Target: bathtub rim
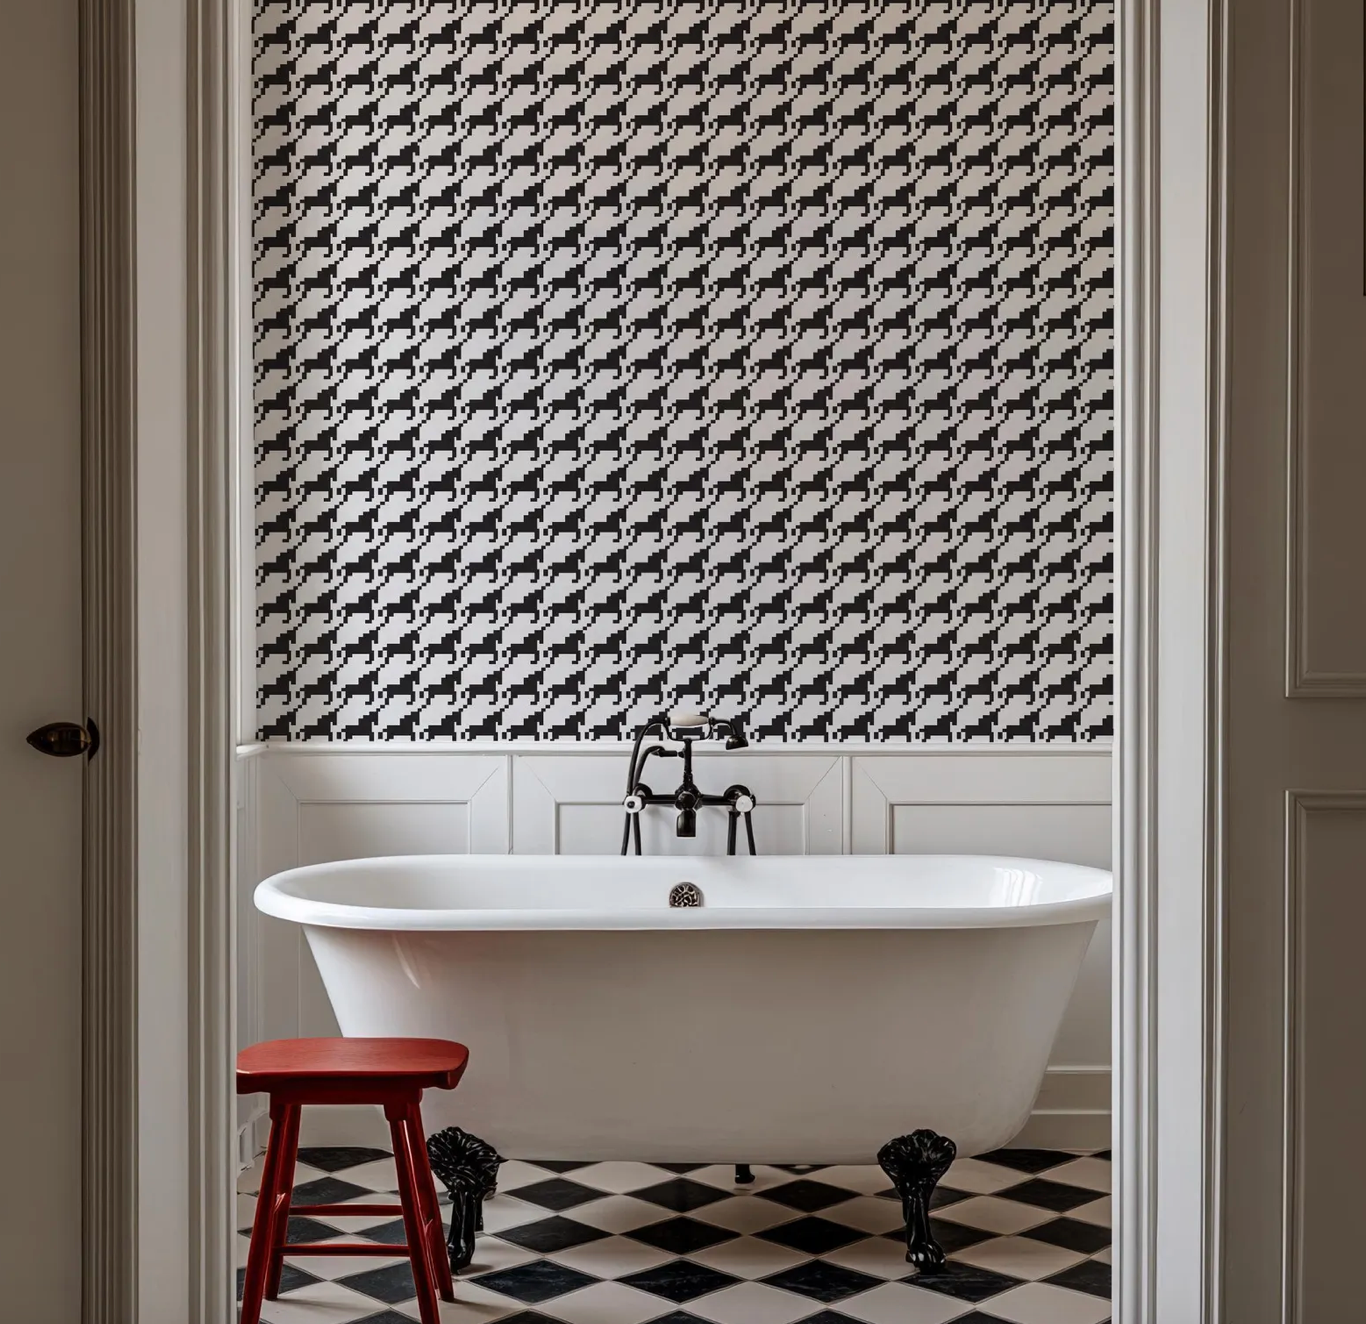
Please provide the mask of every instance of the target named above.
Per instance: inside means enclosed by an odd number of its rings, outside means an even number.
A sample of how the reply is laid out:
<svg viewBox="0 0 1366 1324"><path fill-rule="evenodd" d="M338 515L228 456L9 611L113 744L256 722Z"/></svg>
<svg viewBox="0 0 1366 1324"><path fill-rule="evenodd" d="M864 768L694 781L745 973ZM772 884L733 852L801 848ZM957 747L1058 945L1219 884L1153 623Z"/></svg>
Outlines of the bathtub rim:
<svg viewBox="0 0 1366 1324"><path fill-rule="evenodd" d="M895 907L730 907L668 908L664 906L614 909L488 908L423 909L357 905L317 899L286 890L287 885L330 874L388 867L431 866L437 862L456 861L468 864L514 861L524 864L536 856L449 854L369 857L301 866L275 873L258 884L253 893L254 908L269 916L307 926L383 932L577 931L858 930L897 929L918 930L1028 927L1093 922L1109 916L1113 889L1112 872L1087 866L1020 856L937 854L902 858L972 860L1017 866L1064 867L1104 880L1104 889L1080 898L1013 906ZM885 855L823 857L833 860L893 858ZM684 861L690 857L648 857Z"/></svg>

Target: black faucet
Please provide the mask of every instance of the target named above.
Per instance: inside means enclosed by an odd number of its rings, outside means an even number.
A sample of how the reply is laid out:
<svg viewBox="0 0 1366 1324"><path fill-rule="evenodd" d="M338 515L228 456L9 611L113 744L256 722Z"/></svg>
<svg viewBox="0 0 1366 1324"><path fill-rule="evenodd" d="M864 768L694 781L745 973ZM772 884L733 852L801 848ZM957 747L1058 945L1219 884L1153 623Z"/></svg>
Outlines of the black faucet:
<svg viewBox="0 0 1366 1324"><path fill-rule="evenodd" d="M696 836L697 809L709 806L728 808L727 855L735 854L738 823L743 817L750 855L757 854L751 816L756 803L753 794L743 785L732 785L720 796L703 793L694 782L692 764L693 746L701 740L724 739L727 751L749 746L737 720L712 718L708 713L679 711L652 717L637 731L630 762L624 806L626 813L621 854L626 855L633 840L637 856L641 854L640 814L650 805L670 805L676 809L676 836L689 839ZM683 773L679 787L673 794L656 794L642 781L644 766L650 757L682 757ZM655 744L641 750L646 739L652 735L679 744L678 750Z"/></svg>

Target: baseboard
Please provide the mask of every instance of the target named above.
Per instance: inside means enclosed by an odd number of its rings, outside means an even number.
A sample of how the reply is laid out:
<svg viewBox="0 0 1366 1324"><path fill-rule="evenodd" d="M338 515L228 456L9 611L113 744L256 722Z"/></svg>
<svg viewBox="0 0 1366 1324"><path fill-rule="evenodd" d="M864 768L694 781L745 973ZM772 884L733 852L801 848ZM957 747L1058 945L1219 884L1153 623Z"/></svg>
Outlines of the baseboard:
<svg viewBox="0 0 1366 1324"><path fill-rule="evenodd" d="M1051 1149L1073 1151L1097 1151L1110 1149L1112 1141L1111 1114L1091 1111L1035 1111L1019 1135L1010 1143L1014 1148Z"/></svg>
<svg viewBox="0 0 1366 1324"><path fill-rule="evenodd" d="M1098 1150L1111 1148L1110 1075L1109 1067L1058 1067L1049 1069L1029 1121L1011 1144L1017 1147L1072 1150ZM389 1131L381 1109L373 1106L346 1106L305 1108L301 1121L301 1144L308 1146L348 1146L389 1148ZM257 1124L257 1152L265 1145L265 1127Z"/></svg>
<svg viewBox="0 0 1366 1324"><path fill-rule="evenodd" d="M1022 1148L1081 1150L1111 1149L1111 1072L1109 1067L1052 1067L1047 1072L1032 1115L1011 1145Z"/></svg>

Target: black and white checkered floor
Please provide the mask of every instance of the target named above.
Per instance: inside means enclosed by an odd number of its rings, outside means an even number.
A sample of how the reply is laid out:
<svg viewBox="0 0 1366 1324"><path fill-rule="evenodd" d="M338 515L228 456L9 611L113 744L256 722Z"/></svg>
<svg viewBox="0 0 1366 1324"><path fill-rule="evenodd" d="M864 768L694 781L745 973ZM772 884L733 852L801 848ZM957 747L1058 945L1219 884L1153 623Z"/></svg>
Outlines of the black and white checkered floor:
<svg viewBox="0 0 1366 1324"><path fill-rule="evenodd" d="M869 1324L1101 1324L1110 1318L1110 1156L1010 1149L955 1163L935 1196L934 1230L951 1258L943 1271L913 1275L904 1259L899 1201L876 1166L755 1167L755 1184L737 1188L732 1166L508 1161L502 1168L498 1194L485 1205L485 1225L473 1266L456 1279L457 1304L442 1306L442 1319L456 1324ZM410 1324L419 1317L409 1269L404 1261L318 1256L287 1262L279 1300L266 1303L263 1319L275 1324ZM295 1199L301 1203L363 1202L394 1188L393 1166L384 1150L301 1149ZM363 1239L401 1245L404 1231L398 1220L291 1218L290 1239L302 1242ZM239 1264L244 1264L260 1164L239 1182Z"/></svg>

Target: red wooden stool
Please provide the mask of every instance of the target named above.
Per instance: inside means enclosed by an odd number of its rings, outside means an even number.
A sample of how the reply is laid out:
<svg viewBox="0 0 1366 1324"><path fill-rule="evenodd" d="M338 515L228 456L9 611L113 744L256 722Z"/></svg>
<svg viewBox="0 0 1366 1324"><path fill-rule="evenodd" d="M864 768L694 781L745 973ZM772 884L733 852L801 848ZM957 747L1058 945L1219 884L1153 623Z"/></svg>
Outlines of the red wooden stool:
<svg viewBox="0 0 1366 1324"><path fill-rule="evenodd" d="M420 1101L425 1088L453 1089L467 1067L468 1049L451 1041L411 1038L324 1038L269 1041L243 1049L237 1060L237 1093L269 1093L271 1130L251 1235L239 1324L259 1324L263 1299L277 1297L285 1255L402 1256L410 1259L422 1324L439 1324L438 1298L455 1300L436 1192L429 1165L420 1114ZM401 1203L290 1205L303 1104L382 1104L390 1126ZM343 1216L402 1213L407 1243L398 1247L368 1243L288 1245L288 1218L292 1213Z"/></svg>

